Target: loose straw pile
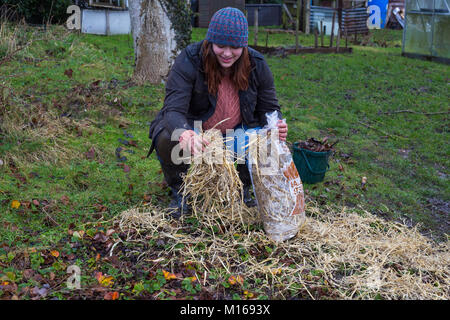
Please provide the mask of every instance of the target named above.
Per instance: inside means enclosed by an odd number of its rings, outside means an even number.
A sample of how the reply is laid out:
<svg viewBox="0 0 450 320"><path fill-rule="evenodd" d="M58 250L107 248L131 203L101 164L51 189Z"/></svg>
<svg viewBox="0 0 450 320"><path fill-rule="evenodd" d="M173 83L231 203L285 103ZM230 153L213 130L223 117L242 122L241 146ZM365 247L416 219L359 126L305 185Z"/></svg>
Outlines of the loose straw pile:
<svg viewBox="0 0 450 320"><path fill-rule="evenodd" d="M139 255L137 261L176 272L179 263L190 263L204 275L198 278L201 285L210 292L219 292L230 275L239 276L247 281L246 292L264 293L271 299L283 299L294 296L302 298L319 299L326 291L326 296L338 299L450 299L450 264L449 241L438 244L420 234L417 230L396 222L386 221L364 210L323 206L319 206L311 201L306 206L306 221L294 239L280 243L270 240L264 232L256 208L248 209L242 202L240 181L233 163L224 161L224 165L208 164L198 164L194 162L185 178L184 193L189 195L195 219L183 217L178 221L166 219L166 210L150 205L125 211L119 215L116 222L121 231L127 234L126 243L138 242L137 250L126 253ZM211 142L211 150L223 148L222 135L210 132L208 138ZM165 243L164 250L147 244L151 241Z"/></svg>
<svg viewBox="0 0 450 320"><path fill-rule="evenodd" d="M117 222L120 229L128 234L126 241L146 242L163 239L170 248L159 251L152 246L146 251L138 250L140 263L151 264L159 263L162 268L171 269L175 262L192 263L207 274L217 274L217 269L226 272L222 279L212 280L207 277L201 283L207 289L215 291L229 275L239 275L248 282L247 291L268 293L269 298L282 299L297 295L303 298L318 299L322 290L327 290L327 295L337 299L373 299L379 297L386 299L450 299L449 241L438 244L420 234L417 230L398 223L385 221L364 210L361 214L344 207L340 210L324 207L319 208L310 202L306 208L306 222L296 237L286 242L276 243L269 239L260 226L254 225L251 231L235 221L232 233L220 228L212 234L210 221L198 218L198 226L190 231L184 218L176 222L164 218L164 210L151 206L124 211L118 218Z"/></svg>
<svg viewBox="0 0 450 320"><path fill-rule="evenodd" d="M211 227L219 225L224 228L228 229L233 226L238 221L243 225L249 222L253 222L257 218L246 207L243 202L243 186L235 166L235 154L225 146L223 137L220 131L216 129L204 131L203 136L210 143L202 154L193 156L190 167L187 173L183 178L182 194L187 200L187 204L191 206L192 210L196 217L203 219L209 223Z"/></svg>

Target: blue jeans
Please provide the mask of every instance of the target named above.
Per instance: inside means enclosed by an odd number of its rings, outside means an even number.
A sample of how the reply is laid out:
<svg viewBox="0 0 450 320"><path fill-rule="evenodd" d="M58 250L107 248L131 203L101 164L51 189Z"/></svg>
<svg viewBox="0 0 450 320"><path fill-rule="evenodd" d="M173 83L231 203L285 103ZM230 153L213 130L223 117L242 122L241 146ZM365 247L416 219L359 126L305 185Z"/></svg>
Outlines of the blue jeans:
<svg viewBox="0 0 450 320"><path fill-rule="evenodd" d="M249 135L253 133L257 133L262 127L258 127L250 128L246 125L244 123L240 123L231 131L224 134L223 135L225 141L224 142L227 148L228 149L234 152L238 159L245 159L245 163L247 164L247 158L244 156L248 148L249 139ZM198 130L194 129L195 133L199 133Z"/></svg>

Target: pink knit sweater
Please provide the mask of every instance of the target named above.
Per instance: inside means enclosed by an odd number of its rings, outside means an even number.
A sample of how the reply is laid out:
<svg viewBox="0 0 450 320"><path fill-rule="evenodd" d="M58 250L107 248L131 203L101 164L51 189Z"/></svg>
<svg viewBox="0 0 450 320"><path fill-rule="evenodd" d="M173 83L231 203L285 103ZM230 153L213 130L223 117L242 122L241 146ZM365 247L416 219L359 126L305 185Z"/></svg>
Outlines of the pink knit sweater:
<svg viewBox="0 0 450 320"><path fill-rule="evenodd" d="M222 133L225 134L227 129L232 129L238 124L242 122L242 119L240 111L240 103L239 99L238 90L234 85L229 77L230 76L225 76L222 80L219 86L218 91L216 108L214 114L208 119L203 124L203 130L208 130L215 126L216 124L225 119L230 118L216 126L215 128L221 130Z"/></svg>

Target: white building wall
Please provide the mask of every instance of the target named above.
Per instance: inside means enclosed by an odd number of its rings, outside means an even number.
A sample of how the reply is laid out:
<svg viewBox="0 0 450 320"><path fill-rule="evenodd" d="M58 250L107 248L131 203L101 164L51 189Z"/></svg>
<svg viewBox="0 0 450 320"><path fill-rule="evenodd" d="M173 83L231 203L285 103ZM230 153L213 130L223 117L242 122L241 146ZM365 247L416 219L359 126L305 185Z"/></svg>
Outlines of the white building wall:
<svg viewBox="0 0 450 320"><path fill-rule="evenodd" d="M126 34L131 33L131 24L129 12L128 10L124 11L107 10L99 9L82 9L82 33L96 34L101 35L107 35L109 30L109 35Z"/></svg>

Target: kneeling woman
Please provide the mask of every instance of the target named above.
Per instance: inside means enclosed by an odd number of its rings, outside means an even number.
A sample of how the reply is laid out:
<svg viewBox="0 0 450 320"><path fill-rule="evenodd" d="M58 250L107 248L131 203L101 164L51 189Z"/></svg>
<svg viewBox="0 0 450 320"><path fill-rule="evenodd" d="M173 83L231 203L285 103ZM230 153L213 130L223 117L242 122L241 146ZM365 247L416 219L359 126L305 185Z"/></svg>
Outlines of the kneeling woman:
<svg viewBox="0 0 450 320"><path fill-rule="evenodd" d="M164 105L150 126L150 136L152 143L149 155L155 147L166 182L172 190L172 200L170 207L175 209L173 216L177 218L188 211L187 206L182 206L182 197L179 191L182 184L181 174L187 172L189 166L185 164L175 164L171 158L172 150L179 142L181 148L194 154L202 151L208 142L194 131L194 121L202 121L202 129L207 130L215 126L225 134L227 129L241 128L246 129L261 127L266 124L265 113L277 111L281 120L280 108L276 96L272 74L262 54L248 47L248 23L243 13L237 9L229 7L217 11L212 18L207 33L206 40L192 44L185 48L176 59L168 77ZM244 202L249 206L254 206L255 202L250 196L251 181L249 172L245 164L238 164L237 169L244 188ZM287 125L280 120L278 124L280 140L285 141L287 134ZM181 133L178 140L172 141L172 134L176 131Z"/></svg>

